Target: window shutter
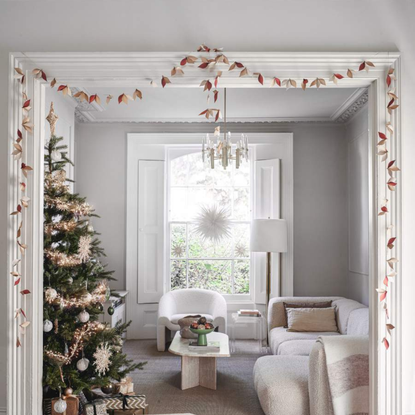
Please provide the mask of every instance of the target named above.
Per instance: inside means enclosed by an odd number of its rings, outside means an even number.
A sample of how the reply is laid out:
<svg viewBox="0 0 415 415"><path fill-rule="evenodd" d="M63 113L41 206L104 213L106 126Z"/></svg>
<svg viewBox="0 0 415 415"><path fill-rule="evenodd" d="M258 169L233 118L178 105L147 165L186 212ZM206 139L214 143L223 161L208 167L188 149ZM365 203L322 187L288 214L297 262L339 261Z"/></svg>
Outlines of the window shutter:
<svg viewBox="0 0 415 415"><path fill-rule="evenodd" d="M254 219L265 219L267 218L276 219L280 218L280 159L264 160L256 161L255 178L255 200ZM253 263L255 287L255 293L254 297L257 304L265 304L266 292L266 253L253 253ZM271 276L271 298L280 295L279 254L272 253Z"/></svg>
<svg viewBox="0 0 415 415"><path fill-rule="evenodd" d="M164 161L153 161L139 160L138 183L138 266L137 302L140 304L151 303L158 303L163 293L164 246Z"/></svg>

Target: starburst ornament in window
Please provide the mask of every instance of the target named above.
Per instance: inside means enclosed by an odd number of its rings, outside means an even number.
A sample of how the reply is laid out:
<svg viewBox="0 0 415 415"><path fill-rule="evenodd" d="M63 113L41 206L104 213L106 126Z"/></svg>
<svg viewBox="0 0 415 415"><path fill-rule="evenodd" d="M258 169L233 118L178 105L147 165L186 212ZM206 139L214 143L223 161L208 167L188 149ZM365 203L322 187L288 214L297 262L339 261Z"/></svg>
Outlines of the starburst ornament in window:
<svg viewBox="0 0 415 415"><path fill-rule="evenodd" d="M195 221L196 222L195 227L193 232L201 237L205 240L210 240L218 244L223 238L229 238L231 235L231 225L229 217L229 211L224 207L212 206L210 207L202 207L201 212L197 217Z"/></svg>
<svg viewBox="0 0 415 415"><path fill-rule="evenodd" d="M243 244L238 243L238 244L235 245L235 252L236 256L241 257L246 257L248 256L248 252L247 247Z"/></svg>
<svg viewBox="0 0 415 415"><path fill-rule="evenodd" d="M179 258L184 256L185 250L184 246L179 244L173 246L173 254L175 257L179 257Z"/></svg>
<svg viewBox="0 0 415 415"><path fill-rule="evenodd" d="M91 253L91 244L92 240L90 236L81 236L79 240L78 252L78 256L79 258L82 262L86 262L90 257Z"/></svg>
<svg viewBox="0 0 415 415"><path fill-rule="evenodd" d="M99 376L103 376L109 369L110 363L111 363L110 359L112 355L112 352L108 343L101 343L97 348L95 353L93 355L95 361L93 364L95 367L95 369Z"/></svg>

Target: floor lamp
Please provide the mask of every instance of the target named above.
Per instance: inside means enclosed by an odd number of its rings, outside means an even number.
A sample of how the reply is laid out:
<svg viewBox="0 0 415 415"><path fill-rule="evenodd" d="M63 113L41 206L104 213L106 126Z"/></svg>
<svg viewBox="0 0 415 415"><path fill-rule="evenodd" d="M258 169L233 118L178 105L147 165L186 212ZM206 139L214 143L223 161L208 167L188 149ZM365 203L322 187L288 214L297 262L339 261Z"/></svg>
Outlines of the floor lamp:
<svg viewBox="0 0 415 415"><path fill-rule="evenodd" d="M266 292L265 315L267 326L267 347L268 345L268 304L270 299L271 281L271 252L280 253L287 252L287 225L285 220L279 219L257 219L252 221L251 232L251 252L267 252L266 275ZM281 277L281 265L280 267L280 279Z"/></svg>

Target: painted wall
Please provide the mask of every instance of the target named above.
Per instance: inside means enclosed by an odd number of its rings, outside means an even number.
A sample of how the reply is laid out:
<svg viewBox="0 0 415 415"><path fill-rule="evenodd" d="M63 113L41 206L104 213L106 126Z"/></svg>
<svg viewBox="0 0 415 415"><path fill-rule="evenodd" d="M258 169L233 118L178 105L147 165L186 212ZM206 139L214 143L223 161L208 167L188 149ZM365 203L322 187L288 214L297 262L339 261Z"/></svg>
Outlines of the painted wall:
<svg viewBox="0 0 415 415"><path fill-rule="evenodd" d="M367 305L369 304L369 204L368 196L369 192L368 172L369 170L368 161L369 138L368 131L368 111L367 106L350 121L346 127L345 135L347 140L348 150L348 232L349 242L348 275L347 288L349 297Z"/></svg>
<svg viewBox="0 0 415 415"><path fill-rule="evenodd" d="M347 143L344 139L344 131L342 126L319 126L311 124L286 125L268 124L257 127L251 124L240 125L236 124L231 127L233 132L242 131L248 132L260 128L262 132L272 132L281 131L294 133L294 294L299 296L338 295L346 295L347 269ZM96 230L101 233L102 245L106 251L109 268L114 270L117 281L113 281L113 288L125 289L125 234L126 142L127 132L189 132L208 131L212 126L196 124L192 126L164 124L150 125L112 124L76 124L76 191L87 196L89 201L93 204L101 218L94 221Z"/></svg>
<svg viewBox="0 0 415 415"><path fill-rule="evenodd" d="M415 49L412 42L415 37L415 4L414 0L388 1L318 1L300 0L294 1L250 2L245 0L211 1L208 9L217 11L214 22L203 13L199 2L161 0L143 3L132 0L62 0L58 2L32 1L1 1L0 6L0 123L1 129L0 156L0 263L5 264L8 220L6 199L7 189L7 164L9 159L7 143L8 85L8 54L12 51L166 51L176 50L192 51L198 43L204 42L219 47L224 46L226 50L247 51L401 51L403 55L402 66L402 94L403 143L401 180L404 200L403 211L402 259L400 273L403 284L403 326L395 330L396 335L403 335L403 363L404 413L415 413L415 396L412 392L415 386L415 357L413 350L415 335L413 328L413 295L415 291L413 241L415 222L413 211L415 204L415 164L412 159L415 152L415 119L413 115L415 108ZM6 379L6 343L4 335L0 341L0 408L5 407ZM4 289L0 294L0 315L6 316L7 293ZM0 333L6 333L6 318L1 318ZM249 30L252 36L240 36L241 28Z"/></svg>

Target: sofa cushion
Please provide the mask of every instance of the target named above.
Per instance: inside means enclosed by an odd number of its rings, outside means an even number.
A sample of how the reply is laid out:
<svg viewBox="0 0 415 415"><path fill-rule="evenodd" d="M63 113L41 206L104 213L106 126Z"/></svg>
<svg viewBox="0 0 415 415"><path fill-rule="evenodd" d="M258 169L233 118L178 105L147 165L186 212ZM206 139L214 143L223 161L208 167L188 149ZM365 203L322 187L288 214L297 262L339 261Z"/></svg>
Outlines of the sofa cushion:
<svg viewBox="0 0 415 415"><path fill-rule="evenodd" d="M292 332L334 332L338 331L336 320L336 307L329 307L327 308L287 308L287 321L288 327L287 331Z"/></svg>
<svg viewBox="0 0 415 415"><path fill-rule="evenodd" d="M347 328L347 335L361 336L362 335L369 335L369 308L361 308L353 310L350 314L348 323Z"/></svg>
<svg viewBox="0 0 415 415"><path fill-rule="evenodd" d="M269 330L270 330L276 327L286 326L287 323L284 308L284 303L304 303L313 302L311 303L333 301L341 299L343 297L275 297L270 300L268 311L268 326Z"/></svg>
<svg viewBox="0 0 415 415"><path fill-rule="evenodd" d="M308 357L302 356L264 356L257 360L254 367L254 384L262 409L266 415L309 415L308 374Z"/></svg>
<svg viewBox="0 0 415 415"><path fill-rule="evenodd" d="M289 332L283 327L278 327L271 330L269 336L270 347L273 354L278 356L280 353L280 347L284 342L311 340L317 340L318 337L322 335L339 335L339 332ZM286 346L289 347L289 345Z"/></svg>
<svg viewBox="0 0 415 415"><path fill-rule="evenodd" d="M317 340L294 340L285 342L280 345L278 350L280 355L290 355L305 356L309 356L314 345Z"/></svg>
<svg viewBox="0 0 415 415"><path fill-rule="evenodd" d="M333 301L332 305L337 307L337 323L339 330L341 334L347 334L347 330L350 313L354 310L367 307L362 304L353 300L341 298Z"/></svg>
<svg viewBox="0 0 415 415"><path fill-rule="evenodd" d="M287 309L290 308L326 308L331 307L332 303L332 299L328 301L322 302L314 302L294 303L288 303L284 302L283 305L284 305L285 317L288 322L287 313ZM287 324L283 327L288 328Z"/></svg>

